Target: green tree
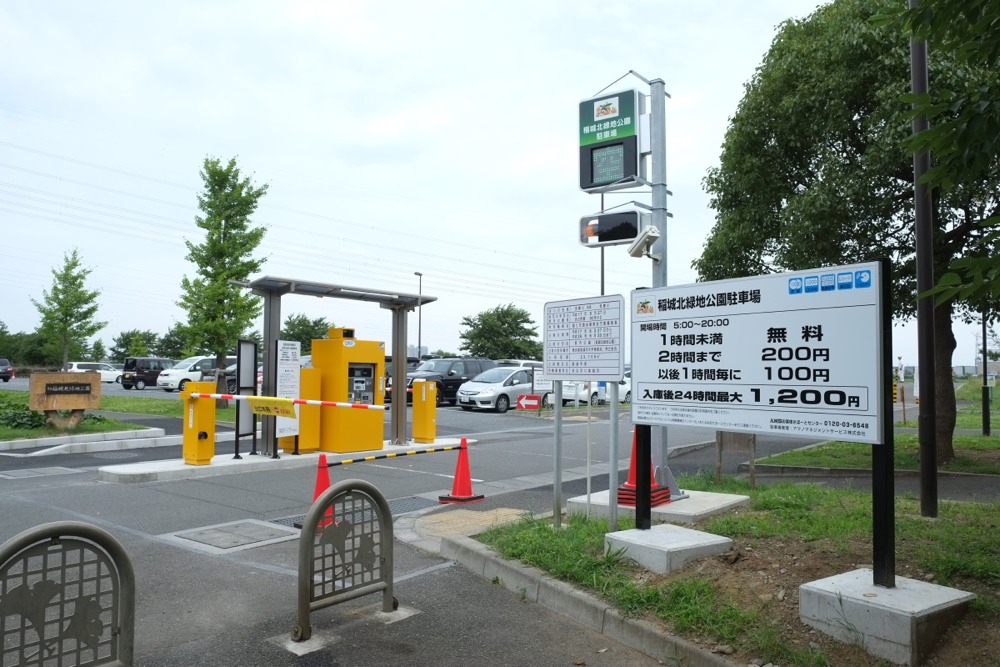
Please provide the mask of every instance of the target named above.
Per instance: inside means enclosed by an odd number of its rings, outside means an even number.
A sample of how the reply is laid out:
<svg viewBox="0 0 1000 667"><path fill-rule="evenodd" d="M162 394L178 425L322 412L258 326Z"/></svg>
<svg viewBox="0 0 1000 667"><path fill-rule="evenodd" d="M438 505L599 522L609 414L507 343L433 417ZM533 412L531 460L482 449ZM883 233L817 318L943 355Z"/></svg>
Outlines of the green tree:
<svg viewBox="0 0 1000 667"><path fill-rule="evenodd" d="M893 290L894 316L904 319L914 316L916 302L912 156L902 145L910 132L910 108L902 100L910 85L909 37L898 23L877 25L870 18L896 5L889 0L837 0L804 19L785 22L745 92L727 131L719 167L710 170L704 182L717 218L701 256L693 264L702 279L719 279L864 261L885 255L894 261ZM997 204L1000 181L995 173L976 182L936 196L935 272L939 272L957 257L981 251L977 221ZM953 314L965 312L964 303L947 299L934 312L936 333L937 459L940 464L953 460L952 434L955 422L955 398L951 375L952 354L956 344L952 329ZM958 66L943 53L933 60L932 78L955 90L974 87L993 74Z"/></svg>
<svg viewBox="0 0 1000 667"><path fill-rule="evenodd" d="M101 292L97 290L87 290L85 283L92 270L82 266L78 250L74 249L64 255L63 267L52 270L53 282L50 292L43 290L42 301L31 299L41 316L40 331L45 339L45 347L60 354L62 368L66 368L71 350L78 354L82 352L86 339L100 331L106 324L95 319L98 309L97 298Z"/></svg>
<svg viewBox="0 0 1000 667"><path fill-rule="evenodd" d="M1000 79L1000 9L1000 4L987 0L926 0L915 7L901 12L903 25L927 42L932 61L944 52L958 65L980 73L978 86L956 87L936 77L932 79L928 94L911 100L915 103L914 114L926 117L930 125L928 130L908 139L906 145L910 150L930 153L934 161L924 179L930 187L945 191L975 187L987 178L995 182L1000 152ZM977 216L981 236L978 251L967 256L956 256L943 273L938 273L937 298L939 302L956 298L985 305L994 313L1000 300L1000 265L990 251L1000 243L1000 211L992 205Z"/></svg>
<svg viewBox="0 0 1000 667"><path fill-rule="evenodd" d="M126 356L150 356L157 353L159 342L158 336L153 331L133 329L121 332L118 336L112 339L112 344L109 354L111 360L118 362L122 362Z"/></svg>
<svg viewBox="0 0 1000 667"><path fill-rule="evenodd" d="M103 343L99 338L90 345L90 359L93 361L101 361L107 358L107 351Z"/></svg>
<svg viewBox="0 0 1000 667"><path fill-rule="evenodd" d="M156 349L157 355L168 358L178 360L197 354L197 350L193 350L189 348L187 343L188 337L184 326L180 323L174 323L163 336L160 337Z"/></svg>
<svg viewBox="0 0 1000 667"><path fill-rule="evenodd" d="M205 188L198 196L198 205L202 215L195 217L196 225L204 231L204 240L197 244L186 239L187 257L196 266L196 277L181 279L182 296L178 303L188 314L186 329L190 345L215 355L220 369L225 367L225 357L234 351L239 338L261 311L260 299L230 281L244 282L263 265L264 259L252 257L265 236L265 227L251 227L251 217L269 186L255 187L249 177L243 178L234 158L224 165L217 159L206 158L200 173Z"/></svg>
<svg viewBox="0 0 1000 667"><path fill-rule="evenodd" d="M474 356L481 356L494 359L507 358L540 359L542 354L542 344L537 339L537 328L527 311L511 304L482 312L474 317L465 317L460 324L468 329L460 334L461 344L459 348Z"/></svg>
<svg viewBox="0 0 1000 667"><path fill-rule="evenodd" d="M281 331L281 340L299 341L301 345L301 354L306 355L311 354L311 345L313 340L327 338L329 329L336 325L322 317L311 319L303 314L292 314L287 317Z"/></svg>
<svg viewBox="0 0 1000 667"><path fill-rule="evenodd" d="M15 342L14 334L11 334L7 326L4 322L0 321L0 355L7 356L13 363L13 350Z"/></svg>

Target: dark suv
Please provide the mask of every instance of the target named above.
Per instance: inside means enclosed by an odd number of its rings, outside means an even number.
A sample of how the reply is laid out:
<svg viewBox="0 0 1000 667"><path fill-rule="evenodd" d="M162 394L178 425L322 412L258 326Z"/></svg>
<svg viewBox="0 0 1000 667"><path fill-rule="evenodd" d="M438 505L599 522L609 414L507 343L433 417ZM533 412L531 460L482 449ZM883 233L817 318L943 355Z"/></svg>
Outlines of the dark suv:
<svg viewBox="0 0 1000 667"><path fill-rule="evenodd" d="M412 395L409 391L412 387L414 379L437 382L437 405L442 405L446 402L452 405L457 404L457 393L460 386L480 373L496 366L495 362L489 359L483 358L461 357L463 358L439 358L426 360L415 369L407 374L407 402L412 402Z"/></svg>
<svg viewBox="0 0 1000 667"><path fill-rule="evenodd" d="M160 372L169 368L174 365L174 361L166 358L150 357L125 357L122 375L122 388L127 389L133 389L142 390L147 386L155 387Z"/></svg>
<svg viewBox="0 0 1000 667"><path fill-rule="evenodd" d="M10 381L13 376L13 369L9 359L0 357L0 378L5 383Z"/></svg>

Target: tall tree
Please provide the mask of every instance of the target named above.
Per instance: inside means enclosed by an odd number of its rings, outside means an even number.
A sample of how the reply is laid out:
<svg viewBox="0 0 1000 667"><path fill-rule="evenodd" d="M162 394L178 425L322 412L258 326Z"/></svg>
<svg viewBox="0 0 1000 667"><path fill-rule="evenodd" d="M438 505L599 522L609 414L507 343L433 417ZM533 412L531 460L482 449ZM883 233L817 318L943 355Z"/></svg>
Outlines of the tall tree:
<svg viewBox="0 0 1000 667"><path fill-rule="evenodd" d="M234 351L240 336L261 312L260 298L234 285L230 281L244 282L263 265L264 259L253 257L263 239L266 228L251 226L251 217L269 186L256 187L248 176L243 178L234 158L224 165L217 159L206 157L201 174L205 190L198 195L198 206L203 215L195 216L196 225L204 231L204 240L198 244L185 240L188 251L187 259L195 264L197 276L192 279L184 276L181 283L182 295L178 304L188 312L186 329L191 346L207 350L216 356L219 369L225 368L225 357Z"/></svg>
<svg viewBox="0 0 1000 667"><path fill-rule="evenodd" d="M86 343L86 339L100 331L106 324L95 319L98 309L97 298L101 292L97 290L87 290L85 283L92 270L82 266L78 251L75 247L70 253L65 253L63 265L60 269L52 269L53 283L50 291L43 291L42 301L31 299L41 316L41 324L39 328L45 339L47 347L56 351L60 354L62 368L66 369L71 349L82 350Z"/></svg>
<svg viewBox="0 0 1000 667"><path fill-rule="evenodd" d="M149 356L157 354L159 342L158 336L153 331L133 329L121 332L118 336L113 338L109 356L113 361L120 362L129 356Z"/></svg>
<svg viewBox="0 0 1000 667"><path fill-rule="evenodd" d="M313 340L327 338L329 329L336 325L322 317L311 319L303 314L292 314L287 317L281 332L281 339L300 342L302 355L311 354L311 345Z"/></svg>
<svg viewBox="0 0 1000 667"><path fill-rule="evenodd" d="M542 354L542 344L537 339L537 328L527 311L511 304L482 312L473 317L465 317L460 324L468 329L460 334L461 344L460 348L475 356L481 356L494 359L507 358L540 359Z"/></svg>
<svg viewBox="0 0 1000 667"><path fill-rule="evenodd" d="M893 304L896 318L912 318L916 303L912 157L903 144L910 131L910 107L902 100L910 85L909 37L899 24L875 24L870 18L898 6L890 0L836 0L805 19L785 22L746 90L725 136L720 166L710 170L704 182L717 218L701 256L693 264L703 279L717 279L864 261L885 255L894 261ZM935 270L940 273L955 257L984 252L977 222L997 205L1000 181L995 173L983 173L979 181L936 196ZM935 308L937 422L937 463L947 463L954 458L955 395L951 377L952 351L956 348L951 318L967 308L961 301L945 300ZM994 74L956 65L945 53L936 55L931 78L957 90L969 90Z"/></svg>

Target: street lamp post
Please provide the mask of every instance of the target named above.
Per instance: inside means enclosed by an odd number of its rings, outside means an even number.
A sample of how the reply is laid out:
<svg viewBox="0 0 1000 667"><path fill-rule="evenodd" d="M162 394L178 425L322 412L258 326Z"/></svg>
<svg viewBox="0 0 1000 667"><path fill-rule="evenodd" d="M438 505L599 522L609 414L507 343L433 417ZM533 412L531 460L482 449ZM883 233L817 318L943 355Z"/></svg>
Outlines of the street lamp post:
<svg viewBox="0 0 1000 667"><path fill-rule="evenodd" d="M422 339L421 341L422 330L422 273L418 271L413 273L418 277L418 341L417 358L422 359Z"/></svg>

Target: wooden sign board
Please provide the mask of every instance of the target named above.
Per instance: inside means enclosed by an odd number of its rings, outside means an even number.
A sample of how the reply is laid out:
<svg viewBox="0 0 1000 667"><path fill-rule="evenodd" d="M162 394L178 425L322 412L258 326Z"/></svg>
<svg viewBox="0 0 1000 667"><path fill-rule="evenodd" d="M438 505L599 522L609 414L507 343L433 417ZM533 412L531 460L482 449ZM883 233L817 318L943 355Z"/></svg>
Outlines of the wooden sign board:
<svg viewBox="0 0 1000 667"><path fill-rule="evenodd" d="M28 406L30 410L43 411L100 409L100 374L95 372L75 373L57 372L53 373L35 372L30 377Z"/></svg>

